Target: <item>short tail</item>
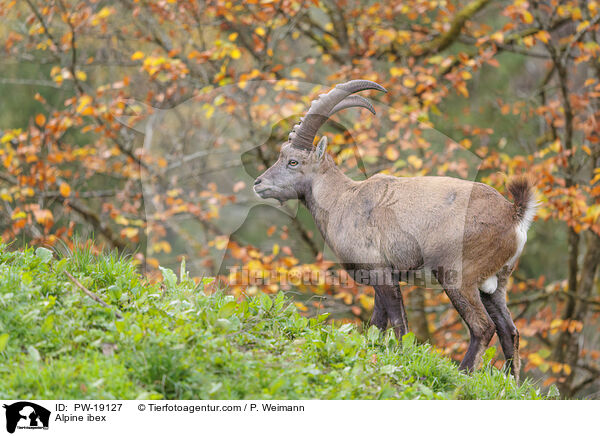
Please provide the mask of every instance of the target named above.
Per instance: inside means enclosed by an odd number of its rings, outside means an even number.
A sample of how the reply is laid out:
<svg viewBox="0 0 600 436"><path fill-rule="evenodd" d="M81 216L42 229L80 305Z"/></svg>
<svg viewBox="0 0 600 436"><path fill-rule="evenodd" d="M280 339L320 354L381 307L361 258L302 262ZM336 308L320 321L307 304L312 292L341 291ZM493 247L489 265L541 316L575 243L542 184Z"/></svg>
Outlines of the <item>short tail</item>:
<svg viewBox="0 0 600 436"><path fill-rule="evenodd" d="M507 189L513 198L514 200L515 219L519 225L523 227L525 231L529 228L536 214L537 209L539 205L538 201L537 201L533 184L527 176L522 175L512 178L508 184Z"/></svg>

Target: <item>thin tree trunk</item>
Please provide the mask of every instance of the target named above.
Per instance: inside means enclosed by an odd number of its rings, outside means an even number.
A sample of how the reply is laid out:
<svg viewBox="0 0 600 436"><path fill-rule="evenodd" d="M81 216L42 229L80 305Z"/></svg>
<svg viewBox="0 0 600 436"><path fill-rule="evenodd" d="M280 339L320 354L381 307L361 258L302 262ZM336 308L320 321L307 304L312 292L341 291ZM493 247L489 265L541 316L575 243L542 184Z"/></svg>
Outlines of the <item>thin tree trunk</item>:
<svg viewBox="0 0 600 436"><path fill-rule="evenodd" d="M424 342L431 341L431 334L426 316L425 306L426 296L425 297L426 289L418 288L409 293L409 311L412 318L410 323L412 330L419 342Z"/></svg>

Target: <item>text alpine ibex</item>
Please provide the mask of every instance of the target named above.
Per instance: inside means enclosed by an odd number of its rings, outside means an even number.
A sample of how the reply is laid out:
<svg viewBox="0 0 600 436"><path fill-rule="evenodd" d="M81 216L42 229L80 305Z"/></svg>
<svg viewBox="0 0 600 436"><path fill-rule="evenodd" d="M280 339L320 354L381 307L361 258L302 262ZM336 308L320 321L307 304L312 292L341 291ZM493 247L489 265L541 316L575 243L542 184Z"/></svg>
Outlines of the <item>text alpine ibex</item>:
<svg viewBox="0 0 600 436"><path fill-rule="evenodd" d="M506 304L506 286L527 238L526 233L535 215L536 203L533 189L527 178L514 178L507 187L514 200L514 205L489 185L447 177L396 177L379 174L362 181L354 181L343 174L326 151L327 139L323 136L316 147L312 144L318 130L330 116L342 109L355 106L367 108L374 113L372 105L364 98L353 94L359 91L371 89L387 92L380 84L365 80L355 80L339 85L313 102L305 117L293 127L288 139L282 146L278 161L255 180L254 190L261 198L272 198L282 201L298 198L308 208L325 240L338 257L344 267L357 282L374 285L375 300L371 323L382 329L387 328L389 322L399 337L408 332L407 319L396 271L427 270L434 275L467 325L470 332L470 345L460 365L461 369L472 370L496 331L507 362L517 380L520 372L519 335Z"/></svg>

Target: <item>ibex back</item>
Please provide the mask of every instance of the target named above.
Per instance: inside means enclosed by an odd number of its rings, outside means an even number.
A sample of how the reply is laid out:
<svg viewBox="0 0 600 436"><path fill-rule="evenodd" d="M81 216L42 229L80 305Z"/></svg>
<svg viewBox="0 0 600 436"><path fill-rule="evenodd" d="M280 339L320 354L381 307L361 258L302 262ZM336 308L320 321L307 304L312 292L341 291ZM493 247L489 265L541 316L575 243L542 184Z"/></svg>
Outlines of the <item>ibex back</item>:
<svg viewBox="0 0 600 436"><path fill-rule="evenodd" d="M468 349L460 365L461 369L472 370L496 331L508 364L517 381L520 367L519 352L519 335L506 304L506 284L526 241L526 234L535 214L535 195L527 178L514 178L508 185L514 204L488 185L446 177L395 177L379 174L361 182L351 180L336 166L331 156L326 153L327 140L324 136L314 148L313 141L320 126L334 113L347 107L358 106L374 111L367 99L351 94L366 89L386 90L378 84L364 80L355 80L337 86L313 102L307 114L291 131L288 141L283 144L277 162L256 179L254 189L261 198L274 198L282 202L291 199L300 199L310 211L326 242L337 255L341 263L356 281L374 286L375 302L371 323L383 330L390 323L399 337L409 332L397 272L426 269L434 275L467 325L471 336Z"/></svg>

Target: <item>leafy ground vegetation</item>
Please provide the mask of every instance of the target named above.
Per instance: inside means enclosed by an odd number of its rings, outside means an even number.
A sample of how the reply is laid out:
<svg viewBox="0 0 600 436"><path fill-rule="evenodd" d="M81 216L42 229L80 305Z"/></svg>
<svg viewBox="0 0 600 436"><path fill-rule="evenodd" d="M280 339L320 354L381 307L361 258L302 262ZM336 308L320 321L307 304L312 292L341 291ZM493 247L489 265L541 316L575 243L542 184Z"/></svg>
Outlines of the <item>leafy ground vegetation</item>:
<svg viewBox="0 0 600 436"><path fill-rule="evenodd" d="M378 81L388 93L364 92L377 111L350 109L338 113L318 132L329 139L328 151L345 174L358 181L380 172L395 176L448 176L483 182L506 194L506 181L515 175L527 173L535 183L541 204L519 264L508 285L510 309L520 333L523 374L540 382L545 389L555 384L564 398L600 398L600 64L600 0L386 0L298 0L198 1L0 0L0 237L18 246L70 247L74 233L118 252L135 252L149 280L162 280L159 266L178 269L181 256L186 256L191 277L220 276L236 299L255 292L294 295L305 316L329 311L331 317L353 323L367 322L374 305L373 288L352 283L342 272L338 280L350 283L342 289L332 280L303 280L299 286L286 286L298 276L325 277L337 268L308 209L291 201L280 207L269 207L253 193L254 179L278 159L280 146L314 99L337 84L356 78ZM410 328L421 342L431 342L456 361L466 351L465 329L444 293L417 283L403 288Z"/></svg>
<svg viewBox="0 0 600 436"><path fill-rule="evenodd" d="M0 365L0 396L7 398L49 398L128 399L143 398L186 399L311 399L438 399L548 399L529 381L518 387L511 378L489 365L471 376L460 373L455 364L428 345L418 345L411 334L404 336L401 347L391 333L383 335L374 327L361 334L353 324L332 325L325 314L310 319L299 315L294 304L281 293L273 297L263 294L239 302L222 292L205 295L202 283L197 284L188 277L183 263L179 276L165 268L163 283L150 284L139 274L130 259L109 254L96 256L88 249L81 249L59 259L45 248L10 251L3 244L0 248L0 347L2 358ZM101 299L106 306L91 298L92 294ZM76 284L81 284L90 294Z"/></svg>

